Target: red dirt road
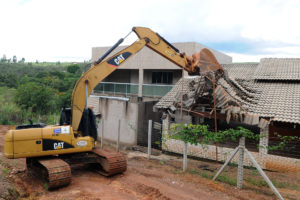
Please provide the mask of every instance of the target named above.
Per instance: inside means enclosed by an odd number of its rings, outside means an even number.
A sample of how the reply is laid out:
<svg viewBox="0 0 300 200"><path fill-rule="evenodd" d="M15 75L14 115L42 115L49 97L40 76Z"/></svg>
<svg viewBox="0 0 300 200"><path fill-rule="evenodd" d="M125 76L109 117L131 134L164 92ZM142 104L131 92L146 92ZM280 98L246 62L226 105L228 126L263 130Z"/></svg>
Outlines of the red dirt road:
<svg viewBox="0 0 300 200"><path fill-rule="evenodd" d="M137 153L128 159L128 169L125 173L108 178L82 168L78 168L72 169L72 181L70 185L53 191L47 191L43 188L43 184L34 177L28 176L25 169L25 163L24 159L18 159L12 160L6 159L3 155L3 137L8 128L3 126L0 129L0 141L1 159L9 168L11 172L9 176L14 183L23 198L44 199L122 199L126 200L141 199L159 199L163 200L172 199L188 199L192 200L205 199L235 199L220 191L214 191L207 185L196 184L187 180L185 180L175 174L169 172L173 168L168 166L160 164L158 160L148 160Z"/></svg>
<svg viewBox="0 0 300 200"><path fill-rule="evenodd" d="M125 173L108 178L82 168L78 169L72 169L72 181L69 186L52 191L46 191L40 181L33 177L28 176L25 171L12 175L15 184L23 197L41 199L122 199L126 200L139 199L159 199L163 200L174 199L188 199L192 200L201 199L236 199L221 191L216 190L207 184L201 184L190 181L188 175L185 180L180 174L178 175L171 173L172 167L170 169L168 166L162 165L157 161L153 160L148 161L146 158L138 157L134 157L129 160L128 169ZM19 159L18 168L25 167L23 160ZM204 179L204 181L209 182L208 180Z"/></svg>

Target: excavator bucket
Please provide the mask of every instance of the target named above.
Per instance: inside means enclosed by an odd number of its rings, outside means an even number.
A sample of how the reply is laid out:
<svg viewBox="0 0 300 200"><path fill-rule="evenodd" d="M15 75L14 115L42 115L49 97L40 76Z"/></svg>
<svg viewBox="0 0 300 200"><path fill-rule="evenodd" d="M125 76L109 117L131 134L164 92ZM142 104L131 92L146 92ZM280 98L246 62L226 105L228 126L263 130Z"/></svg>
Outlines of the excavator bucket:
<svg viewBox="0 0 300 200"><path fill-rule="evenodd" d="M186 57L189 65L190 70L188 70L190 75L198 75L213 71L214 72L218 72L222 73L223 71L223 69L211 51L206 48L203 48L199 53L195 53L191 56L193 57Z"/></svg>

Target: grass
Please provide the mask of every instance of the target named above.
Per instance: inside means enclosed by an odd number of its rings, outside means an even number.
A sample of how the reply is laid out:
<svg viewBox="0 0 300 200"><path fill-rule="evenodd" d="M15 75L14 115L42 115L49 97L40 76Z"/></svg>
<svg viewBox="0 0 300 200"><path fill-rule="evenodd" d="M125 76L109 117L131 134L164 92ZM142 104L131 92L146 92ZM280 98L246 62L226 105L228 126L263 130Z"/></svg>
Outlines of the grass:
<svg viewBox="0 0 300 200"><path fill-rule="evenodd" d="M230 177L226 175L219 175L217 179L215 179L221 182L227 183L233 186L236 186L237 184L237 180L235 178L233 179Z"/></svg>
<svg viewBox="0 0 300 200"><path fill-rule="evenodd" d="M193 167L189 172L189 173L193 174L197 174L197 172Z"/></svg>
<svg viewBox="0 0 300 200"><path fill-rule="evenodd" d="M200 175L200 176L204 178L211 179L213 178L213 175L211 175L205 172L202 172L198 174Z"/></svg>
<svg viewBox="0 0 300 200"><path fill-rule="evenodd" d="M275 179L271 180L273 184L276 188L286 188L294 190L299 190L299 186L295 184L287 182L279 182ZM250 178L245 178L244 180L252 185L260 187L268 187L267 181L266 183L265 181L261 179L257 179L249 177Z"/></svg>
<svg viewBox="0 0 300 200"><path fill-rule="evenodd" d="M237 181L235 177L233 178L229 177L231 176L226 175L222 174L224 175L219 175L217 179L216 180L221 182L229 184L235 186L237 185ZM214 175L213 174L202 171L197 172L193 167L192 169L190 169L189 173L192 174L197 174L204 178L211 179L212 179Z"/></svg>
<svg viewBox="0 0 300 200"><path fill-rule="evenodd" d="M9 199L18 199L20 195L16 188L14 187L10 188L7 189L9 190L7 190L9 194Z"/></svg>
<svg viewBox="0 0 300 200"><path fill-rule="evenodd" d="M295 184L287 182L278 182L274 179L273 181L272 179L272 183L273 183L275 187L280 188L286 188L294 190L299 190L299 186Z"/></svg>
<svg viewBox="0 0 300 200"><path fill-rule="evenodd" d="M166 164L166 161L162 160L161 160L158 162L162 165Z"/></svg>
<svg viewBox="0 0 300 200"><path fill-rule="evenodd" d="M253 169L252 171L251 169L251 173L253 176L257 176L258 174L258 170L257 169Z"/></svg>
<svg viewBox="0 0 300 200"><path fill-rule="evenodd" d="M49 189L49 185L46 183L43 185L44 189L48 191Z"/></svg>
<svg viewBox="0 0 300 200"><path fill-rule="evenodd" d="M2 169L2 172L5 174L9 174L10 172L10 170L9 169L5 167L5 168Z"/></svg>
<svg viewBox="0 0 300 200"><path fill-rule="evenodd" d="M266 187L269 185L263 180L259 180L254 178L248 177L250 178L244 178L244 180L252 185L260 187Z"/></svg>
<svg viewBox="0 0 300 200"><path fill-rule="evenodd" d="M181 170L176 169L176 170L173 171L173 173L178 174L183 174L185 173Z"/></svg>

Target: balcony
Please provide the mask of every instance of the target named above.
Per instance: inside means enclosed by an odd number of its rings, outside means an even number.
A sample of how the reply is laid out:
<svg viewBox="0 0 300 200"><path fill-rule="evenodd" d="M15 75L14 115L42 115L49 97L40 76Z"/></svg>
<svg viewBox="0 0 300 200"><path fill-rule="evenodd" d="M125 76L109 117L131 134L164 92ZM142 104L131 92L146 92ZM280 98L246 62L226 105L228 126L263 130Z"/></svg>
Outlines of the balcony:
<svg viewBox="0 0 300 200"><path fill-rule="evenodd" d="M139 85L134 83L127 83L107 82L100 82L102 83L98 84L94 90L95 93L99 93L113 95L138 96L138 89ZM173 85L168 85L148 84L143 84L142 87L142 95L145 97L162 97L172 89Z"/></svg>

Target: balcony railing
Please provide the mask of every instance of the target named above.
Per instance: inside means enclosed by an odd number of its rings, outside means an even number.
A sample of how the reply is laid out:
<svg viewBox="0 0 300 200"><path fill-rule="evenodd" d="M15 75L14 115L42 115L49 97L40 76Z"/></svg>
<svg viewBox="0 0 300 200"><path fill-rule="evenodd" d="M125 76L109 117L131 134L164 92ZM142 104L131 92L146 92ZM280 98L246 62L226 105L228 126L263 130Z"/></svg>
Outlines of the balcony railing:
<svg viewBox="0 0 300 200"><path fill-rule="evenodd" d="M107 82L100 82L102 83L98 84L94 90L94 92L99 93L114 95L119 95L132 96L130 95L137 96L138 94L138 84L132 83L127 83ZM143 84L142 87L142 95L148 97L162 97L172 89L173 85L168 85L148 84Z"/></svg>

